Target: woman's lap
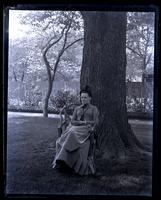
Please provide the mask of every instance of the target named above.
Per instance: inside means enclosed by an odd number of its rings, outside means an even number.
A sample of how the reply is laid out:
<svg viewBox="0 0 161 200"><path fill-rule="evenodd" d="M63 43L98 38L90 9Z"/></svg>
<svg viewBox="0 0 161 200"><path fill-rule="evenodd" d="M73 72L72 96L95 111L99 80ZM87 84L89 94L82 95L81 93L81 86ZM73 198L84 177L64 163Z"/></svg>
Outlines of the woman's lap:
<svg viewBox="0 0 161 200"><path fill-rule="evenodd" d="M70 148L69 152L67 147L66 149L66 140L68 137L68 144L72 143L73 142L73 138L71 142L70 139L69 134L71 134L71 132L70 132L67 134L62 135L62 137L57 140L56 145L56 151L55 162L59 160L64 161L69 167L74 169L75 172L82 175L84 174L88 174L88 155L90 143L90 140L88 139L84 142L83 143L79 143L77 148L75 148L72 152ZM72 134L74 134L73 131Z"/></svg>

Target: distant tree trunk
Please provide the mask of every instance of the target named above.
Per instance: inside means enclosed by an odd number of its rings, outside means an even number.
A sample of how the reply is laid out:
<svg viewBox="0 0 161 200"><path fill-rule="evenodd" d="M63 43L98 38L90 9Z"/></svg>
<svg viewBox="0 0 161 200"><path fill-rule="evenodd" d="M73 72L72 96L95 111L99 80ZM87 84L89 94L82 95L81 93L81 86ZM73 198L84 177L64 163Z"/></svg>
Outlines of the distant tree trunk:
<svg viewBox="0 0 161 200"><path fill-rule="evenodd" d="M52 90L52 83L50 83L47 90L44 100L43 105L43 117L48 117L48 104L49 100Z"/></svg>
<svg viewBox="0 0 161 200"><path fill-rule="evenodd" d="M85 85L89 85L92 91L93 97L93 102L98 108L100 112L100 121L98 130L99 140L100 149L103 157L108 158L114 157L119 158L126 155L126 153L130 150L136 151L138 146L139 148L146 149L139 141L134 134L128 122L126 104L126 34L126 13L122 12L90 12L82 12L83 17L84 21L84 40L83 59L81 73L81 87L82 89Z"/></svg>

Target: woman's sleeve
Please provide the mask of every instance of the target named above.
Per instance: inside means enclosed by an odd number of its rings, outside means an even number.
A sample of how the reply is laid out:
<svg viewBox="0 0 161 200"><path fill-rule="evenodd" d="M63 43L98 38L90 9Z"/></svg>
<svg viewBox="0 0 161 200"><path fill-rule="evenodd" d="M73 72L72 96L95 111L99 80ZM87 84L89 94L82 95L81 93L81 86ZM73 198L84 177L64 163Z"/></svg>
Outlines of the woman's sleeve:
<svg viewBox="0 0 161 200"><path fill-rule="evenodd" d="M94 117L95 125L98 125L99 121L99 112L96 106L94 108Z"/></svg>
<svg viewBox="0 0 161 200"><path fill-rule="evenodd" d="M77 108L75 108L73 113L72 120L73 121L77 120Z"/></svg>

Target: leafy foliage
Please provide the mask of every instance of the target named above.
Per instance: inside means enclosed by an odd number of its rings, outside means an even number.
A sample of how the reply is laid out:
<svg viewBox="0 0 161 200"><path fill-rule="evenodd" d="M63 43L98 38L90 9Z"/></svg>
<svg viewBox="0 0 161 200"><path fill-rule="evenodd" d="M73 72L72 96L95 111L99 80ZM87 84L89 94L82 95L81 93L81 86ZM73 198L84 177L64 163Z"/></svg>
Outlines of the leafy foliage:
<svg viewBox="0 0 161 200"><path fill-rule="evenodd" d="M43 103L44 103L43 108L44 117L47 117L49 99L52 91L53 83L55 79L56 73L57 72L59 68L59 64L63 56L67 49L74 45L76 43L82 40L84 38L80 38L78 32L74 32L78 29L81 33L80 28L81 26L79 25L80 17L79 18L79 22L77 15L80 14L74 11L44 11L42 12L34 13L33 19L30 13L26 16L30 15L30 20L29 20L35 30L35 32L37 35L41 43L39 47L41 51L42 55L42 58L46 68L47 74L48 84L47 91L46 91ZM52 24L52 26L49 25Z"/></svg>
<svg viewBox="0 0 161 200"><path fill-rule="evenodd" d="M20 13L16 15L21 22L23 26L29 27L23 37L17 37L15 40L10 37L9 44L9 80L8 95L10 103L8 104L11 106L19 107L20 102L25 102L22 107L25 105L31 108L37 109L42 109L42 106L38 105L42 103L42 99L47 90L47 83L48 77L46 71L46 67L42 57L42 52L46 46L59 38L63 28L69 25L69 21L72 20L71 27L68 33L68 38L65 45L67 45L81 37L83 37L83 21L79 11L33 11L16 11ZM154 13L148 12L128 12L127 15L127 79L134 81L142 80L141 79L143 73L153 73L154 47ZM58 82L67 83L74 81L79 82L81 65L82 61L83 40L75 44L66 50L61 57L54 81L55 86ZM46 55L51 68L51 72L53 71L56 60L63 43L64 36L60 41L50 48ZM55 87L51 94L52 95L51 100L56 94L57 90L62 89L58 87ZM75 85L71 89L77 90L80 88ZM53 109L49 101L49 110ZM148 110L152 109L150 105ZM19 102L16 104L12 102Z"/></svg>
<svg viewBox="0 0 161 200"><path fill-rule="evenodd" d="M145 99L147 98L133 98L127 97L126 100L127 110L128 112L132 112L145 113L143 112L149 113L153 112L153 100L149 98Z"/></svg>
<svg viewBox="0 0 161 200"><path fill-rule="evenodd" d="M68 36L67 45L71 43L72 41L77 39L83 34L82 23L79 12L47 11L21 11L19 17L23 25L30 27L27 33L28 34L26 37L18 38L15 40L10 39L9 74L9 94L10 99L18 98L20 102L19 95L22 92L21 85L15 85L15 82L22 80L23 76L23 89L25 90L24 99L23 99L29 107L38 106L46 92L47 88L47 84L46 82L49 78L46 72L46 67L42 55L44 48L48 47L53 41L59 38L63 28L65 28L68 24L70 19L74 18L71 25L70 31L68 32ZM76 44L78 45L73 45L73 48L67 49L59 62L59 67L57 71L56 77L56 81L66 82L70 80L76 80L79 76L82 56L82 47L81 43ZM63 40L50 48L46 55L51 68L51 72L53 71L56 62L61 48L63 44ZM13 94L15 90L20 91L14 94L20 93L17 95ZM38 88L40 95L36 93ZM13 84L16 87L12 87Z"/></svg>
<svg viewBox="0 0 161 200"><path fill-rule="evenodd" d="M50 97L50 100L55 108L57 109L55 110L58 110L64 106L66 105L67 107L67 113L68 111L71 115L73 112L74 108L78 105L80 105L79 94L74 94L69 91L58 91L55 96Z"/></svg>
<svg viewBox="0 0 161 200"><path fill-rule="evenodd" d="M127 15L127 67L127 79L132 80L136 80L139 76L141 80L143 74L146 73L153 68L154 52L154 13L150 12L144 13L146 12L128 12Z"/></svg>

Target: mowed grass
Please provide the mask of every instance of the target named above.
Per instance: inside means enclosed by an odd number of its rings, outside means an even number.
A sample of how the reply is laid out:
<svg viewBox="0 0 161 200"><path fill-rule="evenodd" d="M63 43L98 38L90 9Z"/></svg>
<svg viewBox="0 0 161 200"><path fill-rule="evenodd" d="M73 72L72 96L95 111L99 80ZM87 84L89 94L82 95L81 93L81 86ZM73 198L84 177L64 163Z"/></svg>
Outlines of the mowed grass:
<svg viewBox="0 0 161 200"><path fill-rule="evenodd" d="M9 194L60 194L67 195L65 194L78 195L132 195L140 195L151 196L152 174L151 170L152 166L152 159L150 154L143 154L139 157L134 157L130 159L120 162L104 160L96 160L98 171L102 172L102 176L97 177L87 176L82 177L74 174L63 173L53 169L51 165L55 154L55 143L57 136L58 119L37 117L29 117L22 116L18 117L12 117L8 118L7 145L6 159L7 159L6 173L7 177L6 184L6 193ZM144 143L152 146L152 125L132 124L133 129L140 140Z"/></svg>

